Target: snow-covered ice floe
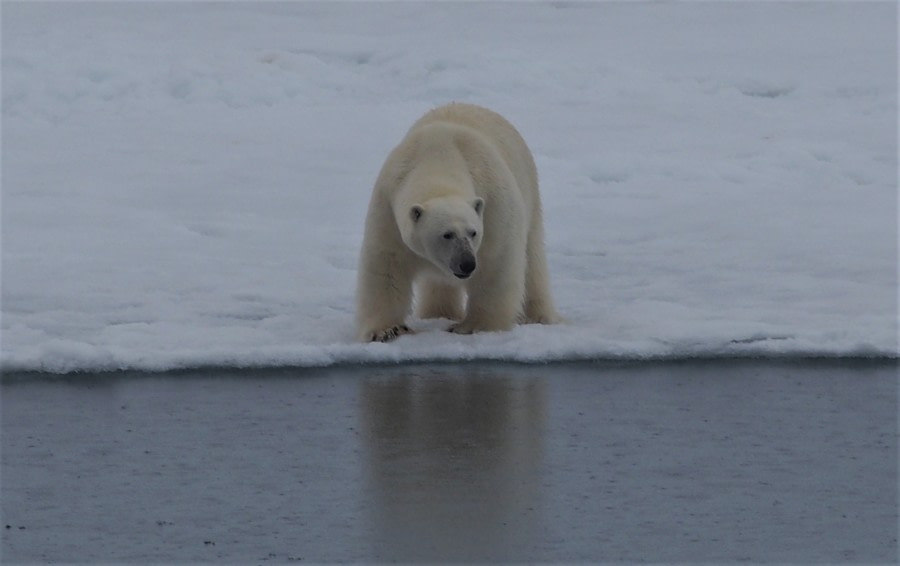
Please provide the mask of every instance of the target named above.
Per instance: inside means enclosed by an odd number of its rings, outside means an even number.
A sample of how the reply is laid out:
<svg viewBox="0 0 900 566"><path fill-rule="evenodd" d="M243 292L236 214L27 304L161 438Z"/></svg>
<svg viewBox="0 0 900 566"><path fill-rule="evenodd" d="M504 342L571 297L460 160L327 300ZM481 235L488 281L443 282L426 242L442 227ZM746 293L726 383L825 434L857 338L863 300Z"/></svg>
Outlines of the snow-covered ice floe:
<svg viewBox="0 0 900 566"><path fill-rule="evenodd" d="M203 366L321 366L344 363L483 360L539 362L580 359L662 359L695 357L794 356L897 358L897 5L893 3L194 3L8 3L2 16L2 369L59 372L125 369L162 370ZM355 268L370 189L387 153L423 111L451 100L479 103L503 113L520 129L536 156L542 182L549 263L557 306L568 322L554 326L523 326L506 333L458 336L443 332L445 322L410 321L417 334L386 345L353 343Z"/></svg>

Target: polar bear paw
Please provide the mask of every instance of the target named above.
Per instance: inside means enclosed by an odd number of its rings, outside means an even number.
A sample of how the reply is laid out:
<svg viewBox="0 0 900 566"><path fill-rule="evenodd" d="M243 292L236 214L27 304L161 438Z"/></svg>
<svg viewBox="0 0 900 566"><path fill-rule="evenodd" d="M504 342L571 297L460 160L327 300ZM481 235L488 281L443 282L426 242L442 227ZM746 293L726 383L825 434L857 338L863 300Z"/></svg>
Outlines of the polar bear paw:
<svg viewBox="0 0 900 566"><path fill-rule="evenodd" d="M462 321L450 326L447 331L451 333L463 335L468 335L481 332L489 332L507 329L506 327L495 325L488 325L474 321Z"/></svg>
<svg viewBox="0 0 900 566"><path fill-rule="evenodd" d="M392 341L402 335L414 333L407 325L396 325L386 329L370 333L368 342L383 342L383 343Z"/></svg>
<svg viewBox="0 0 900 566"><path fill-rule="evenodd" d="M448 332L458 334L466 334L464 335L473 334L476 330L470 325L465 325L462 323L458 323L454 324L447 329Z"/></svg>

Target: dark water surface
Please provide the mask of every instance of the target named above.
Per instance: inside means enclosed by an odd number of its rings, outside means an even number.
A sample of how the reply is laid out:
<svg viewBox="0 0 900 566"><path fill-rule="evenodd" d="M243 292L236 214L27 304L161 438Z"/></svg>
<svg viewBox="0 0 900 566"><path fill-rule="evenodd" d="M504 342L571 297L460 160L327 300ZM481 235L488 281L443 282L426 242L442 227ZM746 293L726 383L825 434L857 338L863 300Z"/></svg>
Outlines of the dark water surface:
<svg viewBox="0 0 900 566"><path fill-rule="evenodd" d="M895 363L721 361L665 364L491 365L381 367L229 372L216 371L161 375L121 374L51 379L29 376L3 376L1 472L2 562L258 563L351 561L356 562L604 562L896 562L898 557L898 377Z"/></svg>

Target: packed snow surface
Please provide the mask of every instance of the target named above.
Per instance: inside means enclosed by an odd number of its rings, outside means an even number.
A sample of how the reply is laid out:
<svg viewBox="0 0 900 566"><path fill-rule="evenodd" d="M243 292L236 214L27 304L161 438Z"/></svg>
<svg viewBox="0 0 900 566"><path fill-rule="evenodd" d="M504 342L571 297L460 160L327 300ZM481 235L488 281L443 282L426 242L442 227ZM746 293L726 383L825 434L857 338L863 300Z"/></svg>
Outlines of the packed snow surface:
<svg viewBox="0 0 900 566"><path fill-rule="evenodd" d="M605 358L637 359L706 356L897 356L897 5L893 3L391 3L2 3L2 367L7 370L86 371L130 368L156 370L203 366L321 366L340 363L489 359L536 361ZM416 118L433 107L453 100L483 104L509 117L529 142L540 170L552 287L564 325L519 327L509 332L462 336L442 332L450 322L409 320L416 333L389 344L355 344L353 322L356 265L371 186L386 155Z"/></svg>

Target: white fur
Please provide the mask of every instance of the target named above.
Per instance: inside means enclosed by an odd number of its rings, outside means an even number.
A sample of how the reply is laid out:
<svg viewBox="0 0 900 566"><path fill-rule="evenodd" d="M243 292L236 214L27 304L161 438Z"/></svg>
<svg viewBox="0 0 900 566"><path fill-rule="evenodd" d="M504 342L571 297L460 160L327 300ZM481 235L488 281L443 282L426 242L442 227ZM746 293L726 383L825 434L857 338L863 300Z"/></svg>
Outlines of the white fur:
<svg viewBox="0 0 900 566"><path fill-rule="evenodd" d="M414 282L420 318L447 318L460 321L449 330L460 333L507 330L517 322L550 323L559 321L550 296L543 240L543 227L535 164L526 143L511 124L493 111L469 104L452 104L434 109L418 120L388 157L375 184L369 206L359 266L357 294L357 337L364 341L388 341L411 331L404 323L413 301Z"/></svg>

